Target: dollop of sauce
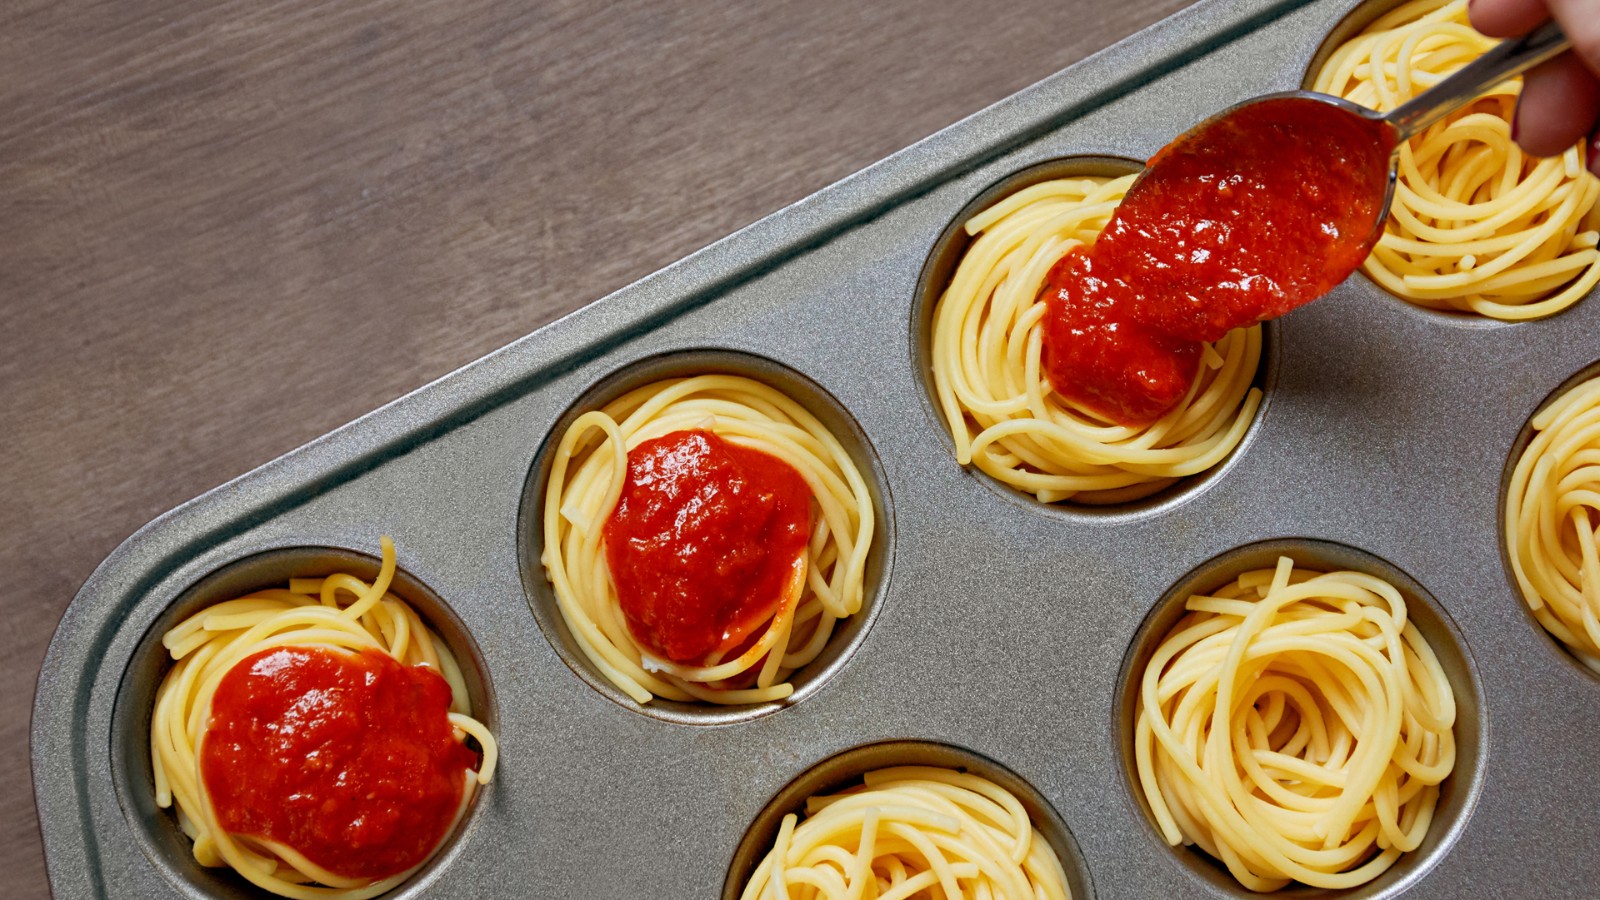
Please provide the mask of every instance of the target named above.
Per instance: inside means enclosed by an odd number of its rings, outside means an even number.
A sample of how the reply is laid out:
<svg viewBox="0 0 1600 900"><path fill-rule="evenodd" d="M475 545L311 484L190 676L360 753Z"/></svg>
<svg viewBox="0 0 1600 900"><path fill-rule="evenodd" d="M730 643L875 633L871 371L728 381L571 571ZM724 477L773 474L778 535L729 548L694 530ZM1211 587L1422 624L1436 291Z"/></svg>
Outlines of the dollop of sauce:
<svg viewBox="0 0 1600 900"><path fill-rule="evenodd" d="M743 645L778 609L795 562L805 551L810 532L812 491L794 467L768 454L735 444L711 432L697 429L674 432L642 443L630 450L623 492L604 529L607 560L625 620L636 641L662 658L679 663L698 664L714 653L724 654Z"/></svg>
<svg viewBox="0 0 1600 900"><path fill-rule="evenodd" d="M1185 134L1154 156L1092 247L1071 252L1053 268L1044 292L1048 310L1042 340L1046 372L1054 391L1112 421L1126 425L1147 425L1179 403L1194 379L1202 342L1217 341L1230 330L1277 317L1324 294L1358 268L1379 237L1393 140L1387 127L1306 98L1281 98L1254 103Z"/></svg>
<svg viewBox="0 0 1600 900"><path fill-rule="evenodd" d="M467 772L476 768L477 755L454 738L448 718L451 690L444 678L430 667L404 665L381 651L347 652L330 648L291 646L264 650L243 659L221 677L212 701L210 723L202 742L200 765L206 792L221 826L230 833L269 839L301 853L313 863L340 877L375 881L407 871L425 861L451 828L463 798Z"/></svg>
<svg viewBox="0 0 1600 900"><path fill-rule="evenodd" d="M1148 328L1129 316L1127 295L1106 284L1094 269L1092 255L1073 251L1056 263L1048 274L1046 292L1047 313L1043 325L1044 365L1053 390L1077 404L1120 424L1141 425L1154 421L1184 398L1198 369L1201 345Z"/></svg>

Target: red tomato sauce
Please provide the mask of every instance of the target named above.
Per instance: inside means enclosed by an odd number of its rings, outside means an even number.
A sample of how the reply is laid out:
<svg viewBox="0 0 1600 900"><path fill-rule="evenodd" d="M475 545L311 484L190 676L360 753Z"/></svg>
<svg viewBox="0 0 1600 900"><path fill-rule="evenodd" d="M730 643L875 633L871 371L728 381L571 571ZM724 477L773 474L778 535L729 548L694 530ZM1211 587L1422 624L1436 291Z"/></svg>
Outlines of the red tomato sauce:
<svg viewBox="0 0 1600 900"><path fill-rule="evenodd" d="M701 664L710 654L738 648L776 613L796 559L804 553L809 538L811 489L793 467L769 454L739 446L707 431L686 429L642 443L628 453L628 470L622 494L604 529L607 559L624 617L635 639L661 657L678 663Z"/></svg>
<svg viewBox="0 0 1600 900"><path fill-rule="evenodd" d="M477 755L455 739L447 715L452 692L444 678L430 667L406 666L376 649L353 653L318 647L281 647L262 651L240 661L221 678L212 702L210 724L202 743L200 766L206 791L221 826L230 833L265 838L286 845L337 876L374 881L404 872L425 861L453 825L465 787L465 773L477 766Z"/></svg>
<svg viewBox="0 0 1600 900"><path fill-rule="evenodd" d="M1326 293L1360 266L1379 236L1392 142L1385 128L1313 100L1288 98L1256 103L1185 135L1156 154L1091 248L1072 252L1052 269L1044 293L1048 311L1043 334L1045 365L1052 389L1109 419L1125 425L1147 425L1179 403L1192 383L1202 342L1217 341L1229 331L1281 315Z"/></svg>

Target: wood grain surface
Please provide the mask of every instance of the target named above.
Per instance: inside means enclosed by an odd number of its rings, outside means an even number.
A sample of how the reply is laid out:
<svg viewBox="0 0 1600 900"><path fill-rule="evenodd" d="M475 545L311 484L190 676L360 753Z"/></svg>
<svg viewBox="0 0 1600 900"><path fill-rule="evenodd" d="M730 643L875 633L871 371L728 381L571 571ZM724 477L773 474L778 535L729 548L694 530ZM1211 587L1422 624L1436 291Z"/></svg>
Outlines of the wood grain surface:
<svg viewBox="0 0 1600 900"><path fill-rule="evenodd" d="M1187 0L1017 0L1004 4L916 0L777 2L582 2L578 0L101 0L9 0L0 6L0 530L0 836L6 897L46 896L45 871L32 800L27 731L35 678L55 623L83 580L118 543L154 516L796 200L1187 5Z"/></svg>

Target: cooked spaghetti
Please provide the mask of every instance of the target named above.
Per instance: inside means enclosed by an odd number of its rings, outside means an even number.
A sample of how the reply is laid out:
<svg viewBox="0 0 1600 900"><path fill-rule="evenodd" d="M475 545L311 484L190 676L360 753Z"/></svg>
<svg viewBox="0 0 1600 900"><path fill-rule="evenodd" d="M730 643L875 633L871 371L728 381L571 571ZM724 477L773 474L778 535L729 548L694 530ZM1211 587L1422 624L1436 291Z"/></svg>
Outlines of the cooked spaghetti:
<svg viewBox="0 0 1600 900"><path fill-rule="evenodd" d="M176 805L180 827L194 842L194 858L204 866L230 867L259 887L287 898L356 900L384 893L404 881L430 857L464 812L477 786L490 782L498 758L495 737L472 715L465 681L453 655L407 603L388 592L397 567L392 541L383 537L381 570L370 584L348 573L291 579L287 587L264 590L206 607L167 632L161 640L176 662L159 686L151 721L151 757L158 806ZM400 718L436 706L440 720L419 723L456 762L437 771L447 792L433 797L436 815L430 820L404 782L421 776L422 748L402 744ZM297 777L323 777L323 784L363 786L360 797L278 790L279 761ZM250 689L331 675L347 681L281 698ZM378 775L362 769L374 759L355 743L374 734L386 743L377 753L394 752ZM345 702L388 685L385 709L351 708ZM260 749L305 739L314 748L307 752L292 751L281 761ZM403 871L375 858L389 847L390 840ZM246 830L229 830L222 822L236 819L255 823ZM261 717L273 700L280 701L276 716ZM482 758L465 745L475 740ZM275 831L263 823L287 822Z"/></svg>
<svg viewBox="0 0 1600 900"><path fill-rule="evenodd" d="M603 407L578 416L553 450L543 506L543 565L556 597L560 615L586 658L605 678L641 705L655 698L723 704L749 704L781 700L794 692L789 676L821 655L839 622L858 613L863 606L864 580L875 524L873 501L866 483L842 445L811 413L776 389L751 379L723 373L663 380L634 389ZM768 455L773 468L789 467L809 490L811 514L781 596L771 599L770 615L750 624L749 639L689 661L669 659L635 632L642 624L624 614L607 541L641 446L687 434L710 435L739 449ZM683 615L698 616L693 597L681 597ZM741 547L742 556L760 556L763 547ZM694 518L695 509L668 518Z"/></svg>
<svg viewBox="0 0 1600 900"><path fill-rule="evenodd" d="M1170 845L1194 844L1218 860L1250 891L1273 891L1293 881L1326 889L1351 888L1373 879L1422 842L1434 815L1441 784L1455 766L1455 694L1434 653L1408 617L1405 601L1391 583L1352 570L1324 574L1297 568L1284 556L1275 568L1247 572L1215 592L1185 599L1186 614L1167 632L1139 679L1134 744L1138 782L1158 828Z"/></svg>
<svg viewBox="0 0 1600 900"><path fill-rule="evenodd" d="M1599 377L1578 384L1537 413L1530 423L1535 435L1515 465L1507 490L1504 527L1508 559L1523 598L1539 623L1566 646L1581 663L1600 675L1600 515L1600 381Z"/></svg>
<svg viewBox="0 0 1600 900"><path fill-rule="evenodd" d="M1551 159L1527 157L1512 140L1510 125L1521 82L1516 80L1503 83L1402 145L1394 200L1384 234L1362 270L1396 296L1423 307L1476 314L1499 320L1524 320L1550 315L1576 303L1600 281L1600 265L1594 208L1600 195L1600 181L1586 170L1582 143ZM1468 21L1466 0L1416 0L1394 9L1338 48L1315 77L1314 88L1386 113L1484 53L1497 43L1473 30Z"/></svg>
<svg viewBox="0 0 1600 900"><path fill-rule="evenodd" d="M938 897L954 900L989 898L1012 900L1068 900L1071 894L1061 865L1053 849L1033 826L1024 807L1009 791L981 777L936 767L896 767L866 773L863 786L833 795L808 798L804 822L794 814L784 816L775 845L759 865L741 895L742 900L841 900L870 897L879 900Z"/></svg>
<svg viewBox="0 0 1600 900"><path fill-rule="evenodd" d="M1233 331L1214 345L1203 345L1199 373L1180 402L1152 424L1136 427L1115 424L1061 397L1044 377L1042 325L1047 306L1040 296L1051 268L1073 249L1095 241L1135 176L1116 178L1073 178L1048 181L1020 191L968 220L964 230L974 238L934 310L931 340L931 363L938 402L954 441L957 460L1042 501L1102 504L1136 500L1221 463L1241 441L1260 404L1261 392L1252 386L1262 353L1261 326Z"/></svg>

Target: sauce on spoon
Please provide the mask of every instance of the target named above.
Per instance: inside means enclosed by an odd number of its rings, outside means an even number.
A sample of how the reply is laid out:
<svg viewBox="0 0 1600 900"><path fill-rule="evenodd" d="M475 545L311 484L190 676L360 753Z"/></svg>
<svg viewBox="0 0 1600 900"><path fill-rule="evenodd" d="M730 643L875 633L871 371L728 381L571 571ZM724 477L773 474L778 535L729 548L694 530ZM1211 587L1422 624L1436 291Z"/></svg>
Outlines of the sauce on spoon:
<svg viewBox="0 0 1600 900"><path fill-rule="evenodd" d="M1229 331L1281 315L1326 293L1359 266L1381 234L1395 133L1384 121L1359 116L1330 103L1298 95L1264 99L1235 109L1184 134L1153 157L1145 174L1134 184L1096 242L1066 255L1051 271L1044 294L1048 310L1043 333L1044 362L1052 387L1066 398L1120 425L1141 426L1153 422L1184 398L1194 378L1203 342L1216 341Z"/></svg>

